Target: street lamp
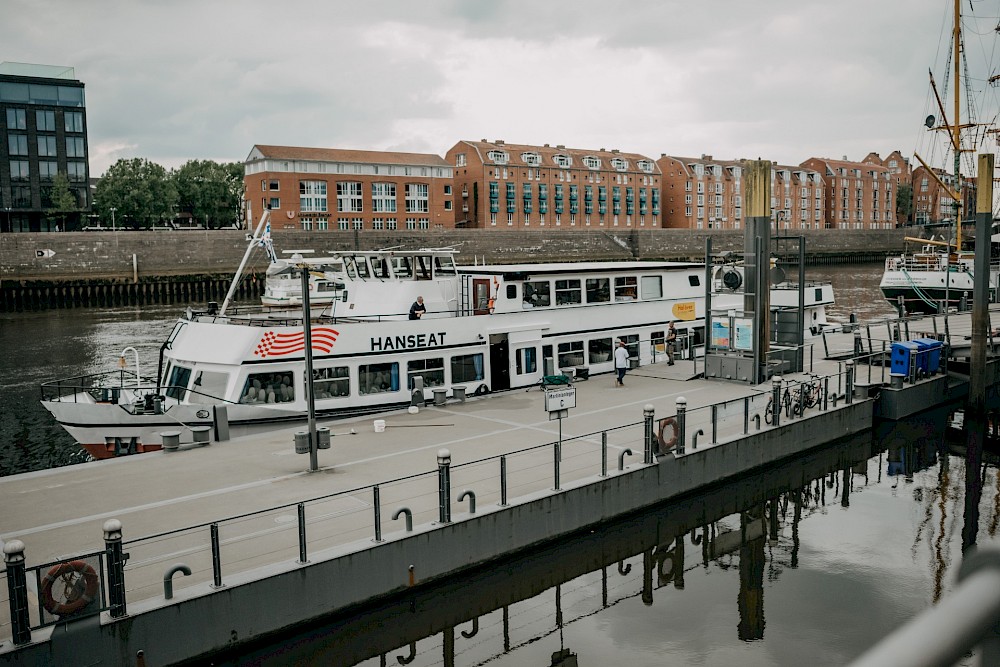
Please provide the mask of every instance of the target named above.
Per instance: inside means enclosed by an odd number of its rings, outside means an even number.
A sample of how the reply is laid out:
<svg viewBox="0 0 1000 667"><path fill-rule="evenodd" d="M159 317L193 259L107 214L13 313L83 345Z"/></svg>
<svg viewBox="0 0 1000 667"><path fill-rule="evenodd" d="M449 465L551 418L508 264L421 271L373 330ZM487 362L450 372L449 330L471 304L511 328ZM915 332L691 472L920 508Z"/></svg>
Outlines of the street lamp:
<svg viewBox="0 0 1000 667"><path fill-rule="evenodd" d="M5 208L7 220L7 231L13 231L11 225L11 206L6 206Z"/></svg>
<svg viewBox="0 0 1000 667"><path fill-rule="evenodd" d="M112 230L115 231L115 213L117 209L115 207L111 207L110 210L112 214Z"/></svg>

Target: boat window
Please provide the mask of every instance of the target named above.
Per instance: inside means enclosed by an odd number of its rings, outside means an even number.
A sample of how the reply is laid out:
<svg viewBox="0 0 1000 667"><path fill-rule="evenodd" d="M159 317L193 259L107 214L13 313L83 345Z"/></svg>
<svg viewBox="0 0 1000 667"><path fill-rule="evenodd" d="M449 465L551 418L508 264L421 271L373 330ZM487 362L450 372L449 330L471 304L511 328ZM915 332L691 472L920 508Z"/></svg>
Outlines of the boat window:
<svg viewBox="0 0 1000 667"><path fill-rule="evenodd" d="M416 269L416 280L428 280L432 278L431 271L431 257L419 256L415 258L417 262Z"/></svg>
<svg viewBox="0 0 1000 667"><path fill-rule="evenodd" d="M659 353L666 353L665 340L665 336L663 331L654 331L651 335L651 347L654 352Z"/></svg>
<svg viewBox="0 0 1000 667"><path fill-rule="evenodd" d="M588 303L610 302L610 282L608 278L588 278L586 281L586 297Z"/></svg>
<svg viewBox="0 0 1000 667"><path fill-rule="evenodd" d="M195 376L194 382L192 386L192 392L202 397L225 398L229 377L229 373L208 371L199 371Z"/></svg>
<svg viewBox="0 0 1000 667"><path fill-rule="evenodd" d="M516 299L517 295L517 286L513 284L507 284L506 287L506 298L511 300Z"/></svg>
<svg viewBox="0 0 1000 667"><path fill-rule="evenodd" d="M615 301L635 301L637 297L637 279L633 276L620 276L615 278Z"/></svg>
<svg viewBox="0 0 1000 667"><path fill-rule="evenodd" d="M183 401L193 369L177 365L173 367L168 379L165 394L167 397L175 399L178 401Z"/></svg>
<svg viewBox="0 0 1000 667"><path fill-rule="evenodd" d="M410 257L405 256L393 258L393 272L396 277L400 279L408 279L413 277L413 271Z"/></svg>
<svg viewBox="0 0 1000 667"><path fill-rule="evenodd" d="M584 346L583 341L572 341L558 344L558 365L560 369L565 368L571 368L584 365Z"/></svg>
<svg viewBox="0 0 1000 667"><path fill-rule="evenodd" d="M435 258L435 276L452 276L456 275L456 270L453 258L454 257L448 256L439 257L441 256Z"/></svg>
<svg viewBox="0 0 1000 667"><path fill-rule="evenodd" d="M371 277L370 271L367 258L363 256L357 256L355 260L357 274L360 279L367 279Z"/></svg>
<svg viewBox="0 0 1000 667"><path fill-rule="evenodd" d="M822 303L823 299L822 294L822 288L815 288L815 301L819 303Z"/></svg>
<svg viewBox="0 0 1000 667"><path fill-rule="evenodd" d="M642 276L641 281L641 295L643 300L656 299L662 298L663 294L662 289L662 276Z"/></svg>
<svg viewBox="0 0 1000 667"><path fill-rule="evenodd" d="M315 285L317 293L328 294L336 292L343 289L343 283L324 280L320 280Z"/></svg>
<svg viewBox="0 0 1000 667"><path fill-rule="evenodd" d="M550 306L550 294L548 281L532 281L523 283L523 307L528 308Z"/></svg>
<svg viewBox="0 0 1000 667"><path fill-rule="evenodd" d="M414 386L413 379L416 377L423 377L423 386L426 388L442 386L444 383L444 362L443 358L432 358L430 359L421 359L409 361L407 365L408 375L408 387L411 391Z"/></svg>
<svg viewBox="0 0 1000 667"><path fill-rule="evenodd" d="M350 390L349 368L345 366L338 367L318 368L313 370L313 388L316 399L323 399L349 396Z"/></svg>
<svg viewBox="0 0 1000 667"><path fill-rule="evenodd" d="M394 392L400 390L399 379L399 363L394 362L359 366L359 393L363 395L387 392Z"/></svg>
<svg viewBox="0 0 1000 667"><path fill-rule="evenodd" d="M383 280L391 278L387 258L383 257L372 257L371 261L374 277Z"/></svg>
<svg viewBox="0 0 1000 667"><path fill-rule="evenodd" d="M577 279L567 279L565 280L555 280L555 286L556 304L561 305L578 304L582 302L581 280Z"/></svg>
<svg viewBox="0 0 1000 667"><path fill-rule="evenodd" d="M532 347L516 349L516 374L521 375L535 373L537 370L537 348Z"/></svg>
<svg viewBox="0 0 1000 667"><path fill-rule="evenodd" d="M601 338L588 341L588 351L589 363L594 364L609 362L612 358L613 346L611 338Z"/></svg>
<svg viewBox="0 0 1000 667"><path fill-rule="evenodd" d="M257 373L249 375L241 393L240 403L251 404L263 404L286 403L294 400L294 385L291 371L275 373Z"/></svg>
<svg viewBox="0 0 1000 667"><path fill-rule="evenodd" d="M483 353L476 354L456 356L451 359L451 380L453 384L468 382L480 381L484 379L483 370Z"/></svg>
<svg viewBox="0 0 1000 667"><path fill-rule="evenodd" d="M700 276L696 274L692 274L688 276L689 286L696 287L700 286Z"/></svg>
<svg viewBox="0 0 1000 667"><path fill-rule="evenodd" d="M625 342L625 346L628 352L630 358L639 358L639 337L636 333L631 335L622 335L618 337Z"/></svg>

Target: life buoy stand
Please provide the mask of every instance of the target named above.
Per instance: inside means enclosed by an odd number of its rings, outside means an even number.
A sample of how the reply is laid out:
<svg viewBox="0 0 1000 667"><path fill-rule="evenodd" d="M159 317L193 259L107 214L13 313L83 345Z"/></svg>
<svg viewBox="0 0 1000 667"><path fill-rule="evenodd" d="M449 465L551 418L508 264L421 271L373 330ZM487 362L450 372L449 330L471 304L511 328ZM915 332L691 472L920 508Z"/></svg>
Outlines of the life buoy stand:
<svg viewBox="0 0 1000 667"><path fill-rule="evenodd" d="M678 425L674 416L659 420L659 427L657 437L659 443L660 453L664 453L674 448L678 439ZM672 428L672 436L667 440L664 439L664 431L669 424Z"/></svg>
<svg viewBox="0 0 1000 667"><path fill-rule="evenodd" d="M99 578L93 567L81 559L57 564L49 570L43 578L41 584L41 593L43 605L48 612L59 616L65 616L79 611L95 599L99 588ZM58 581L61 585L62 601L57 600L52 590Z"/></svg>

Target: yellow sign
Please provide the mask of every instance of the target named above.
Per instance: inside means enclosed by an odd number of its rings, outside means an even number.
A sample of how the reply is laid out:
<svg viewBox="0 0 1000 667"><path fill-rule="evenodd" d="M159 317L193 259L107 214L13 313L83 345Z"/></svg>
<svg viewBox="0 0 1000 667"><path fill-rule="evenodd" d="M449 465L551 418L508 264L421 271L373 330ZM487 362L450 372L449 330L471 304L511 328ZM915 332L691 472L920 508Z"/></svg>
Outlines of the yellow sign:
<svg viewBox="0 0 1000 667"><path fill-rule="evenodd" d="M672 311L673 315L676 319L688 321L695 320L696 316L695 311L695 302L681 302L673 304Z"/></svg>

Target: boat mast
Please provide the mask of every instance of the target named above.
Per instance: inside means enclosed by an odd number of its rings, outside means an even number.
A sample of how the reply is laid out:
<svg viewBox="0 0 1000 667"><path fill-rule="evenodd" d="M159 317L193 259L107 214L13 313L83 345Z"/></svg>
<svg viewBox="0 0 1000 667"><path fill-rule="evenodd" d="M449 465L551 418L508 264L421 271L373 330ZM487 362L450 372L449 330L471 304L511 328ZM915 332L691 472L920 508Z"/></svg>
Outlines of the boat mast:
<svg viewBox="0 0 1000 667"><path fill-rule="evenodd" d="M246 250L232 281L226 296L217 316L221 317L225 315L228 306L235 292L241 277L242 273L250 254L261 240L261 231L268 220L270 215L270 209L266 208L256 228L253 236L250 240Z"/></svg>
<svg viewBox="0 0 1000 667"><path fill-rule="evenodd" d="M952 125L953 143L955 149L954 158L954 169L956 180L955 190L956 200L955 206L956 228L956 252L962 252L962 216L963 212L962 181L960 172L961 142L960 134L961 130L960 112L961 80L961 33L961 23L960 0L954 0L953 56L954 78L954 113Z"/></svg>

